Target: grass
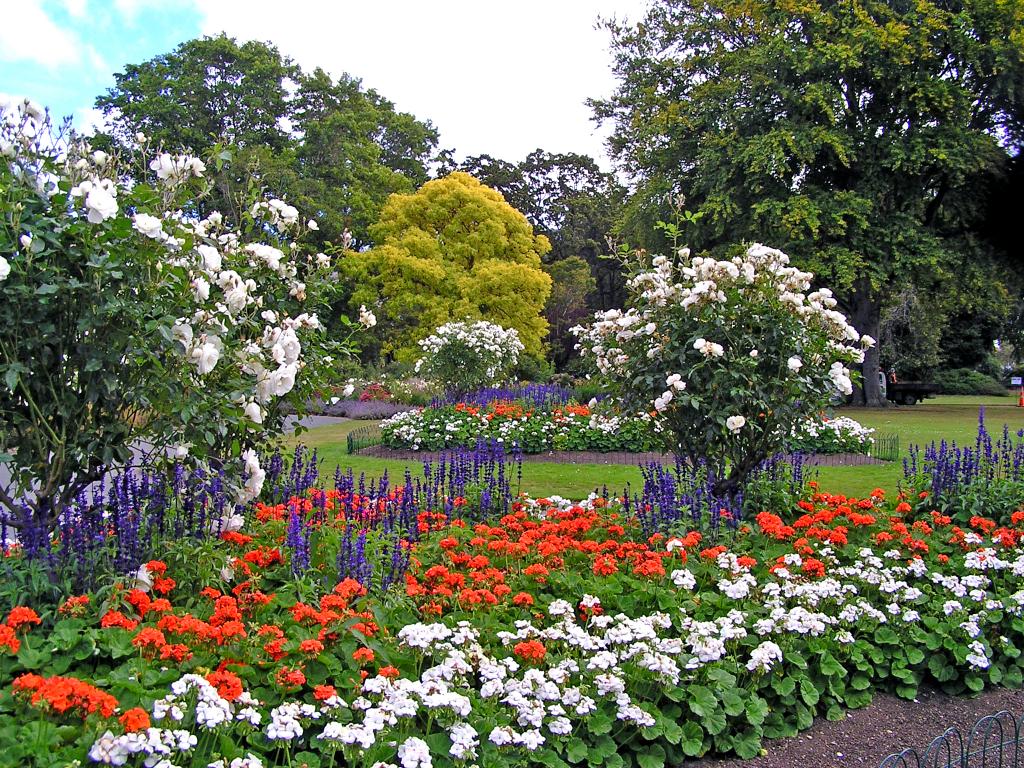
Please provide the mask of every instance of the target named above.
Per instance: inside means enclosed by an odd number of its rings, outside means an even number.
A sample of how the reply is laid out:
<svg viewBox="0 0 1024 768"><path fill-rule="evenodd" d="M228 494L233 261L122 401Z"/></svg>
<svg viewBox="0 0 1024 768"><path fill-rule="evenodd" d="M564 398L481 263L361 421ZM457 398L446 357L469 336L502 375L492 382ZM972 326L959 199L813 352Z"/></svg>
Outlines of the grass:
<svg viewBox="0 0 1024 768"><path fill-rule="evenodd" d="M902 406L883 409L841 408L836 414L852 417L881 434L898 433L902 456L910 444L922 445L943 440L973 444L977 432L979 407L984 407L986 426L993 435L1001 430L1005 422L1015 432L1024 428L1024 408L1018 408L1016 396L998 397L940 396L910 407ZM634 466L594 464L564 464L529 462L523 464L521 489L536 496L557 495L578 499L604 486L618 493L629 484L636 490L641 482L640 470ZM347 454L346 439L351 430L380 423L371 421L349 421L310 430L288 441L292 446L299 442L316 448L326 470L332 471L336 465L377 477L386 470L390 476L403 475L407 467L415 474L422 474L422 464L416 461L390 460ZM903 476L901 461L881 465L818 467L808 473L817 479L823 489L853 496L864 496L877 487L895 493Z"/></svg>

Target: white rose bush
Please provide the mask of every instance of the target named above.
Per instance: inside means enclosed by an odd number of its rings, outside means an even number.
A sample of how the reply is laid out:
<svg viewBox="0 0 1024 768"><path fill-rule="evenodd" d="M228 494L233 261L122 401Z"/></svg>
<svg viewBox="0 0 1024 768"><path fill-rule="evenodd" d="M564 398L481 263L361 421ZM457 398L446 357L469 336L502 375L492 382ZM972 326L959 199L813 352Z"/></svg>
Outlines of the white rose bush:
<svg viewBox="0 0 1024 768"><path fill-rule="evenodd" d="M458 394L464 394L503 382L516 364L524 348L516 330L485 321L447 323L437 328L434 333L418 343L425 353L417 362L415 368L417 373L436 383L446 391Z"/></svg>
<svg viewBox="0 0 1024 768"><path fill-rule="evenodd" d="M851 367L863 360L863 348L875 343L849 325L828 288L811 290L813 275L792 267L783 252L756 244L728 261L690 255L688 249L679 249L673 257L658 256L629 280L629 308L598 313L593 324L576 328L581 354L593 361L612 386L621 408L650 415L670 451L686 459L692 467L703 467L715 496L728 499L741 490L745 478L763 461L782 447L786 437L809 415L821 411L835 394L845 395L853 391Z"/></svg>
<svg viewBox="0 0 1024 768"><path fill-rule="evenodd" d="M281 430L283 401L298 409L329 372L331 360L350 352L352 336L337 343L326 340L317 313L330 289L326 259L305 252L300 244L306 229L294 208L277 199L255 199L239 222L230 222L218 212L203 209L206 163L190 155L150 150L143 144L121 157L93 150L80 137L54 131L39 110L23 103L0 111L0 278L4 296L0 358L0 455L10 479L0 490L6 525L18 529L31 524L51 527L67 503L111 468L126 466L139 452L209 463L235 480L237 502L244 503L259 494L262 474L256 452Z"/></svg>

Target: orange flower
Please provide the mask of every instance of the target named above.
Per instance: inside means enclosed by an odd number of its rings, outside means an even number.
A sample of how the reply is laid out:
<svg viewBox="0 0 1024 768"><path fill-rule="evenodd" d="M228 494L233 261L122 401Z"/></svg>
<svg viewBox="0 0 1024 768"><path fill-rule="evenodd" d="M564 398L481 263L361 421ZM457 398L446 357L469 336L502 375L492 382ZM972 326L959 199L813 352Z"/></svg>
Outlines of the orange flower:
<svg viewBox="0 0 1024 768"><path fill-rule="evenodd" d="M146 711L139 707L135 707L127 711L118 719L124 725L126 732L132 733L144 730L149 728L151 724L150 719Z"/></svg>
<svg viewBox="0 0 1024 768"><path fill-rule="evenodd" d="M166 639L163 633L158 629L151 627L145 627L139 631L132 641L132 645L144 651L156 651L166 645Z"/></svg>
<svg viewBox="0 0 1024 768"><path fill-rule="evenodd" d="M6 623L11 629L16 631L23 626L29 624L33 624L37 625L41 624L41 619L33 609L23 606L19 606L12 609L8 615Z"/></svg>
<svg viewBox="0 0 1024 768"><path fill-rule="evenodd" d="M400 675L400 671L395 667L390 665L382 667L378 670L378 675L388 678L396 678Z"/></svg>
<svg viewBox="0 0 1024 768"><path fill-rule="evenodd" d="M614 574L619 570L615 558L610 555L599 555L594 561L592 570L595 575L600 576L608 576Z"/></svg>
<svg viewBox="0 0 1024 768"><path fill-rule="evenodd" d="M320 640L314 639L308 639L300 642L299 647L299 652L313 656L318 655L323 652L325 646Z"/></svg>
<svg viewBox="0 0 1024 768"><path fill-rule="evenodd" d="M73 596L68 598L62 603L58 609L59 613L66 615L80 616L84 612L85 608L89 603L90 599L88 595L82 595L80 596Z"/></svg>
<svg viewBox="0 0 1024 768"><path fill-rule="evenodd" d="M516 594L512 601L514 605L523 606L530 606L534 604L534 600L533 596L525 592L521 592Z"/></svg>
<svg viewBox="0 0 1024 768"><path fill-rule="evenodd" d="M535 661L539 662L546 656L546 648L542 643L536 640L531 640L516 644L513 648L514 654L525 660Z"/></svg>
<svg viewBox="0 0 1024 768"><path fill-rule="evenodd" d="M358 649L352 654L352 658L356 661L362 663L366 663L373 662L375 658L374 652L369 648L363 647Z"/></svg>
<svg viewBox="0 0 1024 768"><path fill-rule="evenodd" d="M121 628L129 630L133 630L137 627L139 622L128 618L118 611L110 610L101 618L100 624L101 628Z"/></svg>
<svg viewBox="0 0 1024 768"><path fill-rule="evenodd" d="M20 648L20 641L16 636L14 630L5 624L0 624L0 648L7 648L12 655L17 654Z"/></svg>
<svg viewBox="0 0 1024 768"><path fill-rule="evenodd" d="M34 706L44 703L55 712L62 714L76 710L83 719L92 713L98 713L105 718L112 716L117 709L118 703L115 697L83 681L74 678L55 676L46 679L34 674L24 674L13 680L12 687L15 692L28 694L30 703Z"/></svg>
<svg viewBox="0 0 1024 768"><path fill-rule="evenodd" d="M232 702L239 698L243 692L243 686L240 678L235 674L227 670L218 670L208 674L205 678L213 687L217 689L219 695L227 701Z"/></svg>
<svg viewBox="0 0 1024 768"><path fill-rule="evenodd" d="M283 667L277 671L275 678L277 685L283 688L296 688L305 684L306 678L301 669L291 669Z"/></svg>
<svg viewBox="0 0 1024 768"><path fill-rule="evenodd" d="M314 698L318 701L325 701L333 697L337 696L337 691L333 685L318 685L314 687Z"/></svg>

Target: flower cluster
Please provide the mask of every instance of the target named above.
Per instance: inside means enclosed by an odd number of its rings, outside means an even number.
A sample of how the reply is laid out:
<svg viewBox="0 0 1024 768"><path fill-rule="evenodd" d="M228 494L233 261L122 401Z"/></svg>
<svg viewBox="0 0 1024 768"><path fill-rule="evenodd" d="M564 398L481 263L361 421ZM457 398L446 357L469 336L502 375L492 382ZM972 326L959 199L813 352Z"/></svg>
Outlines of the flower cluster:
<svg viewBox="0 0 1024 768"><path fill-rule="evenodd" d="M473 323L463 322L447 323L437 328L434 333L418 343L425 353L416 363L415 370L428 378L441 383L449 389L465 393L487 386L499 384L516 363L524 348L516 330L485 321L478 321Z"/></svg>

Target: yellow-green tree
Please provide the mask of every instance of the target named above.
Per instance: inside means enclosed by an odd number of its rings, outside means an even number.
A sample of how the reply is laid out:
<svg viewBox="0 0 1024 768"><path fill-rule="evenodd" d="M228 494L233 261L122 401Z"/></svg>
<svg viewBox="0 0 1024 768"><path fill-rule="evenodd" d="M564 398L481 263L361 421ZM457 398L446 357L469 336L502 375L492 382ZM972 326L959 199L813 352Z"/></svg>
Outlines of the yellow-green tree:
<svg viewBox="0 0 1024 768"><path fill-rule="evenodd" d="M551 249L545 236L535 234L527 219L505 201L502 195L465 173L457 172L441 179L430 181L413 194L391 195L370 235L377 246L365 252L349 253L341 261L346 277L354 287L352 305L376 303L382 353L407 361L419 356L417 342L448 321L486 319L518 332L527 354L541 355L548 325L542 311L551 289L551 278L541 269L541 257Z"/></svg>

